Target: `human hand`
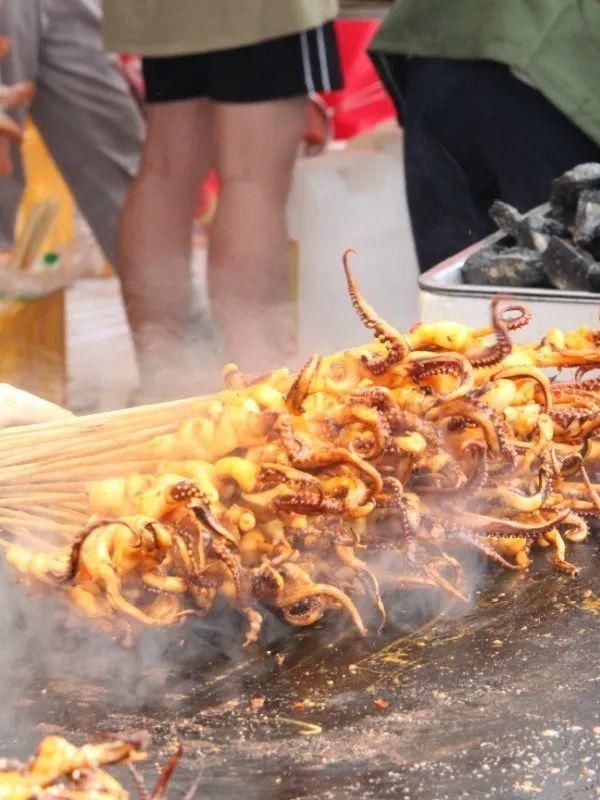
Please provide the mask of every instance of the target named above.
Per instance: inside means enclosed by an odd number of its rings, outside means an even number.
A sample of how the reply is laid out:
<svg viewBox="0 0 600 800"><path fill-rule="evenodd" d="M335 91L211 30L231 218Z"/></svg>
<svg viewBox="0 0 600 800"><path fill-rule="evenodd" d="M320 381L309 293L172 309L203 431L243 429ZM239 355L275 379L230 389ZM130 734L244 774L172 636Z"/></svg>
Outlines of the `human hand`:
<svg viewBox="0 0 600 800"><path fill-rule="evenodd" d="M8 384L0 384L0 428L46 422L71 417L71 412L36 396Z"/></svg>
<svg viewBox="0 0 600 800"><path fill-rule="evenodd" d="M22 139L22 132L20 127L0 108L0 177L11 177L13 166L10 151L10 147L12 142L20 143Z"/></svg>
<svg viewBox="0 0 600 800"><path fill-rule="evenodd" d="M12 161L10 151L11 143L20 143L22 139L22 128L6 112L12 109L28 106L31 102L35 93L35 84L30 81L23 81L10 86L0 83L0 177L9 177L12 173ZM4 58L10 50L11 42L10 37L0 36L0 59Z"/></svg>

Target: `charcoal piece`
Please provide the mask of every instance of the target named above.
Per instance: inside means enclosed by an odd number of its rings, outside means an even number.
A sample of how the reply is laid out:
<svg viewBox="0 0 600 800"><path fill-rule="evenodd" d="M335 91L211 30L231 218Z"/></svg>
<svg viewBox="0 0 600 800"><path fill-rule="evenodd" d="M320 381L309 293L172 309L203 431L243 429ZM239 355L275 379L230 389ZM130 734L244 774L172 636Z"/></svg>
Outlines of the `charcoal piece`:
<svg viewBox="0 0 600 800"><path fill-rule="evenodd" d="M576 244L584 247L595 238L600 230L600 190L585 190L579 197L576 210L574 227L573 232L573 240Z"/></svg>
<svg viewBox="0 0 600 800"><path fill-rule="evenodd" d="M593 256L596 261L600 261L600 227L596 229L593 235L582 247Z"/></svg>
<svg viewBox="0 0 600 800"><path fill-rule="evenodd" d="M550 218L537 214L522 217L517 226L516 237L518 244L522 247L532 249L542 253L548 245L551 237L554 236L562 238L568 234L567 228L560 222Z"/></svg>
<svg viewBox="0 0 600 800"><path fill-rule="evenodd" d="M500 200L495 200L489 210L489 215L496 224L498 228L508 235L516 238L519 224L523 216L512 206Z"/></svg>
<svg viewBox="0 0 600 800"><path fill-rule="evenodd" d="M596 262L591 265L589 270L587 276L588 291L595 292L600 292L600 264Z"/></svg>
<svg viewBox="0 0 600 800"><path fill-rule="evenodd" d="M470 284L516 287L527 287L540 286L545 283L545 275L540 255L535 251L522 248L502 248L498 246L493 246L477 252L468 258L462 268L463 283Z"/></svg>
<svg viewBox="0 0 600 800"><path fill-rule="evenodd" d="M592 266L596 263L593 257L584 250L580 250L570 243L556 237L552 237L547 248L541 256L545 272L551 284L557 289L564 290L588 291L588 274Z"/></svg>
<svg viewBox="0 0 600 800"><path fill-rule="evenodd" d="M567 228L560 221L538 214L521 215L513 206L498 200L491 205L489 213L491 217L500 229L509 236L513 238L519 247L531 249L541 252L547 247L551 235L562 237L567 235Z"/></svg>
<svg viewBox="0 0 600 800"><path fill-rule="evenodd" d="M573 224L579 196L586 190L600 189L600 163L595 163L580 164L552 181L550 199L551 213L553 217L568 225Z"/></svg>

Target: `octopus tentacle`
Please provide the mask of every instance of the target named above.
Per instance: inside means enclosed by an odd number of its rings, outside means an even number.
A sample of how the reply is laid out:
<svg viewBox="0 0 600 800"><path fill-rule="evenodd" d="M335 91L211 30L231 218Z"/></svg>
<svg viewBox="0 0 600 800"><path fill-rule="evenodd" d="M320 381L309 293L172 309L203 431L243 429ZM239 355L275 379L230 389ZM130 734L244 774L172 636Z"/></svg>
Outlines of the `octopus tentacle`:
<svg viewBox="0 0 600 800"><path fill-rule="evenodd" d="M388 417L378 409L361 402L358 398L351 398L348 405L344 410L343 416L347 417L358 422L362 422L365 427L372 432L373 440L372 445L369 450L368 457L372 459L385 450L388 445L391 434L391 426ZM352 442L349 449L356 450L356 442Z"/></svg>
<svg viewBox="0 0 600 800"><path fill-rule="evenodd" d="M325 598L330 599L338 603L348 611L356 627L363 636L367 636L367 631L356 607L349 597L339 589L329 584L313 583L298 587L294 591L285 595L285 605L280 606L286 619L293 624L299 624L303 625L308 623L294 621L289 612L299 604L317 597L320 602L320 615L315 620L319 618L326 609Z"/></svg>
<svg viewBox="0 0 600 800"><path fill-rule="evenodd" d="M409 432L415 432L421 434L425 440L436 447L442 447L443 440L439 430L435 425L412 412L399 408L390 390L383 387L372 387L364 387L358 390L353 394L353 398L357 398L362 402L380 410L385 416L393 434L401 434Z"/></svg>
<svg viewBox="0 0 600 800"><path fill-rule="evenodd" d="M410 364L409 373L416 382L438 375L453 375L458 382L456 388L444 394L443 399L447 401L465 395L473 389L475 382L474 370L472 365L467 358L458 353L448 353L432 354L427 352L413 351L408 357Z"/></svg>
<svg viewBox="0 0 600 800"><path fill-rule="evenodd" d="M233 544L237 544L237 538L221 523L220 523L212 513L207 505L200 503L191 506L191 509L199 521L210 531L220 536L227 541Z"/></svg>
<svg viewBox="0 0 600 800"><path fill-rule="evenodd" d="M584 466L582 462L579 468L590 500L596 509L600 510L600 496L594 487Z"/></svg>
<svg viewBox="0 0 600 800"><path fill-rule="evenodd" d="M500 317L509 331L515 331L528 325L532 318L532 312L528 307L522 304L514 303L506 304L500 313ZM518 316L514 317L509 317L506 315L517 312Z"/></svg>
<svg viewBox="0 0 600 800"><path fill-rule="evenodd" d="M492 454L497 456L502 455L512 462L516 458L516 454L508 441L505 421L496 411L480 399L476 393L472 393L461 398L446 403L442 406L434 407L427 412L427 416L433 419L448 418L464 418L476 424L481 430Z"/></svg>
<svg viewBox="0 0 600 800"><path fill-rule="evenodd" d="M481 443L471 442L466 444L465 450L474 450L476 454L476 462L474 468L463 487L459 490L462 494L474 497L482 490L488 479L489 475L487 455L487 448Z"/></svg>
<svg viewBox="0 0 600 800"><path fill-rule="evenodd" d="M552 476L550 470L543 464L539 471L538 488L534 494L528 495L521 491L508 486L501 486L490 490L490 494L500 499L511 509L521 512L532 512L537 511L544 506L552 489Z"/></svg>
<svg viewBox="0 0 600 800"><path fill-rule="evenodd" d="M248 388L263 382L267 380L273 373L273 370L259 374L246 374L241 372L237 365L231 363L224 366L222 372L222 378L225 388L237 390Z"/></svg>
<svg viewBox="0 0 600 800"><path fill-rule="evenodd" d="M458 587L462 570L459 563L445 553L442 553L441 559L437 559L424 565L425 574L432 580L436 586L444 591L452 597L464 603L468 603L469 599ZM457 572L454 583L451 582L442 575L437 565L439 562L444 567L449 566L454 567Z"/></svg>
<svg viewBox="0 0 600 800"><path fill-rule="evenodd" d="M595 391L600 390L600 377L588 379L584 379L585 374L591 371L598 369L598 364L589 364L577 367L573 381L568 383L568 385L578 387L583 385L586 390Z"/></svg>
<svg viewBox="0 0 600 800"><path fill-rule="evenodd" d="M285 403L291 413L296 414L300 414L304 402L309 393L311 385L318 371L321 361L321 355L315 354L309 357L294 380L288 392L285 397Z"/></svg>
<svg viewBox="0 0 600 800"><path fill-rule="evenodd" d="M495 335L495 342L470 356L467 352L467 357L474 368L489 367L501 362L512 350L512 342L509 335L509 328L503 317L504 312L500 310L500 304L504 302L503 298L498 296L493 299L491 305L491 322Z"/></svg>
<svg viewBox="0 0 600 800"><path fill-rule="evenodd" d="M243 593L242 587L243 577L243 569L239 560L228 548L223 542L219 541L214 536L206 535L206 549L224 563L230 572L235 588L237 599L241 598Z"/></svg>
<svg viewBox="0 0 600 800"><path fill-rule="evenodd" d="M342 499L325 496L322 491L306 491L277 497L272 501L272 505L275 511L287 513L306 514L342 514L344 510L344 504Z"/></svg>
<svg viewBox="0 0 600 800"><path fill-rule="evenodd" d="M372 331L377 339L386 346L387 351L386 355L377 355L363 356L362 361L365 367L375 375L380 375L403 360L409 352L409 347L404 337L392 326L380 317L362 296L355 280L352 275L349 265L349 255L354 252L351 248L343 253L343 264L349 293L352 304L363 324Z"/></svg>
<svg viewBox="0 0 600 800"><path fill-rule="evenodd" d="M565 531L564 529L563 534L570 542L579 542L585 540L589 533L589 527L587 522L581 514L572 511L564 521Z"/></svg>
<svg viewBox="0 0 600 800"><path fill-rule="evenodd" d="M386 612L382 600L378 581L372 571L368 568L367 564L356 556L352 547L340 545L335 545L335 552L341 562L355 571L374 602L380 616L380 621L378 633L381 633L386 621Z"/></svg>
<svg viewBox="0 0 600 800"><path fill-rule="evenodd" d="M245 617L247 622L247 629L244 642L244 647L247 647L257 642L259 638L263 622L263 615L255 608L248 606L243 606L240 610Z"/></svg>
<svg viewBox="0 0 600 800"><path fill-rule="evenodd" d="M491 538L501 538L505 536L517 536L532 539L552 529L564 521L570 513L570 509L565 509L550 520L537 523L524 523L509 519L502 519L461 510L455 510L453 519L458 524L464 524L467 528L476 530L481 534Z"/></svg>
<svg viewBox="0 0 600 800"><path fill-rule="evenodd" d="M382 492L376 496L375 500L378 508L396 508L401 504L404 491L402 483L400 480L392 476L385 476L383 480Z"/></svg>
<svg viewBox="0 0 600 800"><path fill-rule="evenodd" d="M332 465L338 463L346 463L355 467L358 471L363 473L371 480L373 493L380 491L382 486L382 479L376 468L363 458L347 449L342 447L329 446L320 446L312 450L307 443L295 435L289 415L281 414L275 426L289 459L295 467L302 469L313 469Z"/></svg>
<svg viewBox="0 0 600 800"><path fill-rule="evenodd" d="M523 568L508 561L489 544L475 532L462 529L457 526L448 526L447 531L450 535L452 539L470 545L479 551L495 564L500 567L507 570L519 570Z"/></svg>
<svg viewBox="0 0 600 800"><path fill-rule="evenodd" d="M417 542L418 534L418 524L412 520L409 511L409 502L406 496L402 496L393 501L378 507L377 512L377 518L392 521L392 532L387 533L376 525L369 526L367 533L367 539L370 547L384 550L395 549L399 547L406 548L409 554L413 552Z"/></svg>
<svg viewBox="0 0 600 800"><path fill-rule="evenodd" d="M524 378L533 380L538 384L542 392L544 398L545 412L549 413L552 408L553 399L552 394L553 388L547 376L538 368L531 366L513 366L511 367L505 367L494 373L491 377L493 381L504 379L517 379Z"/></svg>
<svg viewBox="0 0 600 800"><path fill-rule="evenodd" d="M88 537L98 528L116 522L115 518L94 517L90 523L77 535L72 544L70 549L67 568L63 574L54 576L59 582L68 583L74 580L79 567L80 557L82 547ZM133 528L128 524L123 522L129 529L133 532Z"/></svg>
<svg viewBox="0 0 600 800"><path fill-rule="evenodd" d="M261 466L257 482L257 487L259 491L276 487L282 484L296 491L316 490L320 490L320 483L318 478L310 473L297 469L286 464L282 464L275 462L264 462Z"/></svg>

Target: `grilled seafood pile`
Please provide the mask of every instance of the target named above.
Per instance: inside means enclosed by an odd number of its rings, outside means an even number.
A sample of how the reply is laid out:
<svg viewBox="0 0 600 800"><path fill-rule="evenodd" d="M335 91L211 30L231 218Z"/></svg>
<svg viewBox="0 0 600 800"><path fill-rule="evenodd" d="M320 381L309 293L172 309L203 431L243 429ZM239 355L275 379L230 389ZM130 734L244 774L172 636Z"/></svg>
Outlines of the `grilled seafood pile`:
<svg viewBox="0 0 600 800"><path fill-rule="evenodd" d="M104 800L128 800L129 794L105 768L119 764L127 764L133 776L140 800L163 800L171 777L181 757L182 749L180 745L161 771L152 792L147 789L141 776L134 767L134 763L148 758L144 751L147 736L139 735L129 739L114 739L106 742L76 747L60 736L48 736L41 742L35 755L26 763L11 759L0 759L0 800ZM195 796L196 786L192 786L185 799L190 800Z"/></svg>
<svg viewBox="0 0 600 800"><path fill-rule="evenodd" d="M527 324L531 315L525 307L497 299L491 305L491 325L477 330L455 321L416 326L405 336L379 317L360 294L345 254L344 264L351 302L377 341L329 357L311 357L295 377L283 369L261 376L242 375L232 364L224 369L225 390L214 396L79 420L58 422L0 433L0 519L7 560L24 580L60 591L80 613L125 643L143 626L163 627L184 624L188 617L209 615L225 601L247 619L246 643L257 641L265 608L271 608L294 627L311 624L336 608L364 635L367 604L384 624L386 593L420 588L466 601L461 556L473 547L501 569L527 569L532 549L548 548L557 569L577 573L566 546L587 538L589 521L600 515L600 495L588 474L600 454L600 379L585 374L600 366L600 333L583 327L568 333L552 331L540 342L517 346L513 333ZM556 373L566 368L573 372L567 379Z"/></svg>

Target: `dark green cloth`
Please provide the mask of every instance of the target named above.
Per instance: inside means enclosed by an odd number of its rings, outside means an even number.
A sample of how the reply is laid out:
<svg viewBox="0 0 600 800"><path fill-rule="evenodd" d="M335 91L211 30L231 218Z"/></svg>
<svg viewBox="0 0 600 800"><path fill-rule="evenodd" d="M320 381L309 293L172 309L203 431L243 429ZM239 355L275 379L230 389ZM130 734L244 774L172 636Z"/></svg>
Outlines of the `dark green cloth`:
<svg viewBox="0 0 600 800"><path fill-rule="evenodd" d="M600 144L600 0L397 0L370 47L372 51L399 55L461 59L486 59L504 63L524 72L536 87L560 110L597 143Z"/></svg>

